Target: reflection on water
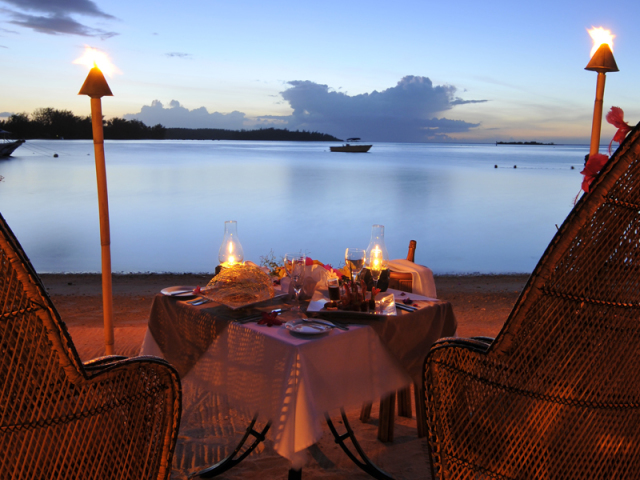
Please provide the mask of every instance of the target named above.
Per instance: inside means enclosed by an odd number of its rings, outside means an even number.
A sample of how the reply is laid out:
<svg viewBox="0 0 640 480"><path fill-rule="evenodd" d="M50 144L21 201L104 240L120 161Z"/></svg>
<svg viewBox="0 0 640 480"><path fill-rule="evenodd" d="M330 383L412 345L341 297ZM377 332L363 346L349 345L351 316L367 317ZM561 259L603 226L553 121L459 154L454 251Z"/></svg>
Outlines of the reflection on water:
<svg viewBox="0 0 640 480"><path fill-rule="evenodd" d="M226 220L236 220L246 259L257 262L272 249L278 259L286 252L302 250L325 263L342 264L345 247L367 247L372 224L384 224L390 257L405 257L409 240L417 240L416 262L430 266L437 273L481 273L530 272L568 212L580 187L582 162L588 146L518 146L379 143L367 154L330 153L327 143L190 141L106 141L113 271L122 272L213 272ZM98 272L100 268L100 242L93 144L89 141L30 141L14 153L14 157L0 161L0 209L39 272Z"/></svg>

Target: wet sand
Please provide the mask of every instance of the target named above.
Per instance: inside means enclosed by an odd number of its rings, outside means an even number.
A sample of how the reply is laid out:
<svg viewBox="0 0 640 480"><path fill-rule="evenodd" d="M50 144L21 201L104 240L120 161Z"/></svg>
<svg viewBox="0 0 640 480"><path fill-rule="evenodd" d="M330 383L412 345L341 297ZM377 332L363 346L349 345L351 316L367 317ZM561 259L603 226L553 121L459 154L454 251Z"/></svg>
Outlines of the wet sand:
<svg viewBox="0 0 640 480"><path fill-rule="evenodd" d="M435 276L438 297L452 303L458 323L458 337L480 336L496 337L527 280L529 275L481 275L477 276ZM84 361L104 355L102 317L101 277L94 274L44 274L41 278L69 331L80 356ZM205 285L211 277L201 275L142 274L138 275L113 275L113 295L115 334L115 353L130 356L136 355L143 340L153 296L163 288L176 285ZM396 417L394 443L383 444L376 439L378 406L374 403L371 422L363 424L358 420L359 410L348 410L347 414L361 444L372 460L396 479L414 479L431 478L426 440L417 438L415 419ZM232 447L230 438L238 439L242 435L246 419L220 409L219 422L214 433L202 431L208 443L217 443L220 447L210 451L194 451L203 448L180 437L174 458L172 478L181 479L207 465L218 461ZM310 460L303 470L303 479L345 479L371 478L352 463L334 442L325 425L325 435L318 444L309 449ZM268 438L265 444L239 465L218 478L225 479L247 479L286 478L289 462L275 453ZM332 413L335 422L340 423L338 417Z"/></svg>

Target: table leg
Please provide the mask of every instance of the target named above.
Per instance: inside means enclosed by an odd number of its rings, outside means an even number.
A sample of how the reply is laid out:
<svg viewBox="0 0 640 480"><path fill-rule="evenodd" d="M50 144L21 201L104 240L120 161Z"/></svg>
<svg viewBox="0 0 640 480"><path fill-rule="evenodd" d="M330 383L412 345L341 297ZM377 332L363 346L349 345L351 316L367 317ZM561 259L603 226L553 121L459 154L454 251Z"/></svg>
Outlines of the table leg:
<svg viewBox="0 0 640 480"><path fill-rule="evenodd" d="M326 421L329 428L334 437L335 441L355 464L369 475L378 480L393 480L393 478L370 461L362 448L358 442L352 429L349 423L344 409L341 409L341 414L346 433L340 435L336 429L328 414L325 414ZM360 458L359 460L345 443L345 439L350 439L352 444Z"/></svg>
<svg viewBox="0 0 640 480"><path fill-rule="evenodd" d="M404 389L398 390L397 394L398 412L398 416L400 416L408 418L412 418L411 393L411 386Z"/></svg>
<svg viewBox="0 0 640 480"><path fill-rule="evenodd" d="M363 423L367 423L370 419L372 404L370 403L363 403L361 410L360 417L360 421Z"/></svg>
<svg viewBox="0 0 640 480"><path fill-rule="evenodd" d="M232 453L227 457L218 463L192 475L188 478L196 478L203 479L212 478L223 473L238 464L252 452L259 444L265 440L265 436L271 425L271 422L268 422L260 433L253 428L257 419L257 413L253 418L246 430L244 435ZM239 453L250 435L255 437L254 441L244 452ZM234 457L240 453L239 458Z"/></svg>
<svg viewBox="0 0 640 480"><path fill-rule="evenodd" d="M392 442L394 437L395 404L396 396L394 392L386 397L383 397L380 401L379 420L378 439L383 442Z"/></svg>
<svg viewBox="0 0 640 480"><path fill-rule="evenodd" d="M291 468L288 473L288 480L301 480L302 478L302 469L295 469Z"/></svg>
<svg viewBox="0 0 640 480"><path fill-rule="evenodd" d="M419 438L427 437L428 429L426 417L426 393L424 383L422 385L414 384L414 389L416 409L416 417L418 439Z"/></svg>

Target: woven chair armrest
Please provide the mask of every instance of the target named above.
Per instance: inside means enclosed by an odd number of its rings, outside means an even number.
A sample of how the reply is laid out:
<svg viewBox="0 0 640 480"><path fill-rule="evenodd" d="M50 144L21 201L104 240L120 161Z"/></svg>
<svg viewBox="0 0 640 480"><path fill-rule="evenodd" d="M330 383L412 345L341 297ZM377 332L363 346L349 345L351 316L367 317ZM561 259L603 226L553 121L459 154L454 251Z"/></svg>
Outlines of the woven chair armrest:
<svg viewBox="0 0 640 480"><path fill-rule="evenodd" d="M476 336L475 337L471 337L471 341L472 340L483 342L489 345L490 345L494 342L495 338L494 337Z"/></svg>
<svg viewBox="0 0 640 480"><path fill-rule="evenodd" d="M129 357L117 355L111 355L90 360L84 363L86 373L91 377L97 373L108 371L114 368L133 363L144 362L149 362L170 367L173 371L173 366L160 357L154 356L141 356Z"/></svg>
<svg viewBox="0 0 640 480"><path fill-rule="evenodd" d="M459 347L482 353L486 353L494 339L487 337L460 338L456 337L446 337L440 339L433 344L431 351L438 349L453 347Z"/></svg>
<svg viewBox="0 0 640 480"><path fill-rule="evenodd" d="M118 355L111 355L107 356L99 357L83 362L83 366L87 369L101 368L107 365L124 360L130 357Z"/></svg>

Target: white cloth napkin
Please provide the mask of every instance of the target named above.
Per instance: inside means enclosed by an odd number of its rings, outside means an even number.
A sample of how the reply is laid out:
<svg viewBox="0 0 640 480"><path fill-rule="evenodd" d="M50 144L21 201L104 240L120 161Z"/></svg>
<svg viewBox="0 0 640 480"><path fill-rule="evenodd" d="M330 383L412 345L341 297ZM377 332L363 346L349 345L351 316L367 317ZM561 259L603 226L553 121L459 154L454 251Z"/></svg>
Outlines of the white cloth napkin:
<svg viewBox="0 0 640 480"><path fill-rule="evenodd" d="M437 298L435 282L432 271L429 268L404 259L397 259L388 261L389 269L392 271L403 273L412 273L412 292L426 297Z"/></svg>

